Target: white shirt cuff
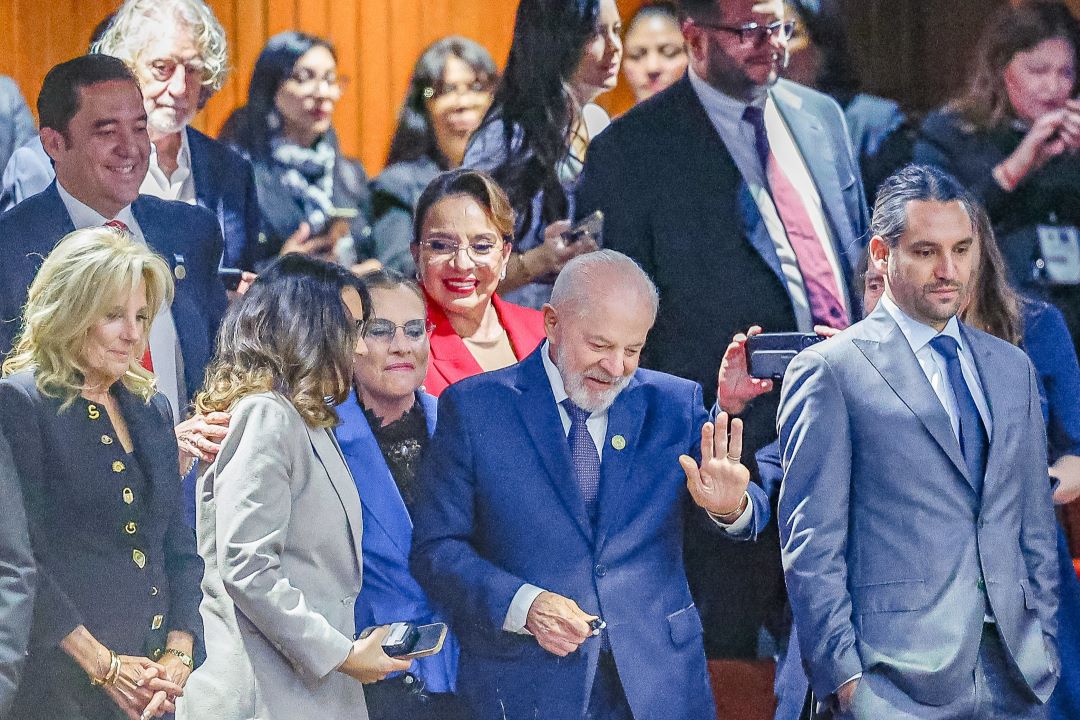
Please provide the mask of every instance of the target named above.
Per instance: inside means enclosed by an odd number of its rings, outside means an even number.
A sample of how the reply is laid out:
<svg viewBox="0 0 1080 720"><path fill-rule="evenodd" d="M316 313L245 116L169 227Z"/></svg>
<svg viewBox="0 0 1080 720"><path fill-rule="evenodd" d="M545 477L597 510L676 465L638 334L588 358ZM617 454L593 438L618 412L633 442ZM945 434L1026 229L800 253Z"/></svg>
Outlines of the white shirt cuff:
<svg viewBox="0 0 1080 720"><path fill-rule="evenodd" d="M534 601L545 590L530 584L523 584L513 598L503 623L502 629L507 632L528 635L532 634L525 628L527 621L528 613Z"/></svg>
<svg viewBox="0 0 1080 720"><path fill-rule="evenodd" d="M743 512L730 524L723 522L715 515L707 512L711 520L718 526L723 529L729 534L738 535L747 529L752 521L753 511L753 503L748 493L744 493L747 503Z"/></svg>

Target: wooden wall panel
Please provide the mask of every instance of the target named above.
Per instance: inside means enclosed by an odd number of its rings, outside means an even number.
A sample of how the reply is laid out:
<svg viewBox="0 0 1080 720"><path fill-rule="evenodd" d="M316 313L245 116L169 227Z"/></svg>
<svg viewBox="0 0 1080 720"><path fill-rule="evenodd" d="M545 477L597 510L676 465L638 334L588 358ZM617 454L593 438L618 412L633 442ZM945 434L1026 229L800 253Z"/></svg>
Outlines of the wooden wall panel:
<svg viewBox="0 0 1080 720"><path fill-rule="evenodd" d="M412 66L423 47L446 34L461 34L482 42L502 65L508 52L517 0L208 0L228 32L233 72L226 84L196 119L196 126L214 135L232 110L243 102L254 61L266 39L277 32L294 28L328 36L338 47L342 72L353 79L334 119L345 151L361 158L372 174L381 169ZM975 27L989 8L1005 0L843 0L854 43L871 90L896 97L912 108L927 108L953 90L962 75L973 34L948 31L934 18L948 19L947 26ZM51 66L84 51L91 31L101 18L118 6L120 0L0 0L0 42L7 52L0 53L0 72L14 77L33 107L42 78ZM615 116L631 105L631 96L622 77L618 87L599 101ZM643 0L617 0L624 20ZM1080 13L1080 0L1066 1Z"/></svg>

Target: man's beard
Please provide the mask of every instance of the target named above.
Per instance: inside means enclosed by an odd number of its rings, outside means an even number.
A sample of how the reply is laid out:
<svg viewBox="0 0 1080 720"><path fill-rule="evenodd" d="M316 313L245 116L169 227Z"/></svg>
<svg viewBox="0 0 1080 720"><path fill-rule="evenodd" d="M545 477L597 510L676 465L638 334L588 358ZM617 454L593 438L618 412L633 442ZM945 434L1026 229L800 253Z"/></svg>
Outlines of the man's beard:
<svg viewBox="0 0 1080 720"><path fill-rule="evenodd" d="M568 397L575 405L591 414L604 413L613 403L617 397L630 381L631 376L612 376L597 368L584 373L576 373L566 369L568 365L560 344L555 349L555 365L559 370ZM610 389L598 393L589 390L585 383L586 378L614 383Z"/></svg>

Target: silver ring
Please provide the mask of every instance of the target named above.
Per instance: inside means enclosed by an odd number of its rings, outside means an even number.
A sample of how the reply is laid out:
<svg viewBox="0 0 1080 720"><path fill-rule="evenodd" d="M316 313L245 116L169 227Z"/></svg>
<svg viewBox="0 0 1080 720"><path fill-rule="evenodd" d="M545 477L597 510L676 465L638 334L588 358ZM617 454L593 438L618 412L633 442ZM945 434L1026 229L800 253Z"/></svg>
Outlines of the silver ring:
<svg viewBox="0 0 1080 720"><path fill-rule="evenodd" d="M729 454L726 456L728 460L738 463L742 461L740 456L732 456Z"/></svg>

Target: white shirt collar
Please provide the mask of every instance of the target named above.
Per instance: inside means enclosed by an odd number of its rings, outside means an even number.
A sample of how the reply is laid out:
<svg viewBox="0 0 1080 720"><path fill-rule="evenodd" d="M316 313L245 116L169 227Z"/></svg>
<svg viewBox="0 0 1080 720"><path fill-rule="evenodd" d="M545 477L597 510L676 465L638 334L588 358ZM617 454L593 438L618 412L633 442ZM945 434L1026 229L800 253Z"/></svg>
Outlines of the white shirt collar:
<svg viewBox="0 0 1080 720"><path fill-rule="evenodd" d="M728 95L708 84L704 79L697 75L692 67L687 70L690 83L709 116L718 115L724 119L726 123L735 126L742 121L746 108L751 105L764 109L768 98L768 88L759 88L757 97L750 103Z"/></svg>
<svg viewBox="0 0 1080 720"><path fill-rule="evenodd" d="M105 217L70 194L57 179L56 183L59 195L67 211L75 229L101 226L111 220L118 220L133 228L137 227L130 205L126 206L118 212L114 218Z"/></svg>
<svg viewBox="0 0 1080 720"><path fill-rule="evenodd" d="M549 342L545 340L541 349L541 354L545 371L553 392L556 403L561 404L568 397L561 374L550 356L550 347Z"/></svg>
<svg viewBox="0 0 1080 720"><path fill-rule="evenodd" d="M940 333L934 328L912 318L901 309L886 292L882 294L879 302L894 319L910 345L913 352L917 353L939 334L949 336L955 339L962 353L964 349L964 342L956 316L951 317L945 327Z"/></svg>
<svg viewBox="0 0 1080 720"><path fill-rule="evenodd" d="M190 149L188 141L187 127L180 131L181 145L177 155L177 169L171 178L165 178L164 174L158 164L158 153L155 143L150 143L150 157L149 170L156 173L162 181L175 183L180 182L190 176L191 164Z"/></svg>

